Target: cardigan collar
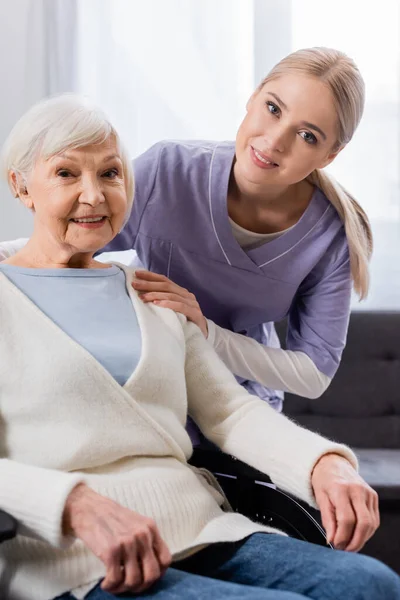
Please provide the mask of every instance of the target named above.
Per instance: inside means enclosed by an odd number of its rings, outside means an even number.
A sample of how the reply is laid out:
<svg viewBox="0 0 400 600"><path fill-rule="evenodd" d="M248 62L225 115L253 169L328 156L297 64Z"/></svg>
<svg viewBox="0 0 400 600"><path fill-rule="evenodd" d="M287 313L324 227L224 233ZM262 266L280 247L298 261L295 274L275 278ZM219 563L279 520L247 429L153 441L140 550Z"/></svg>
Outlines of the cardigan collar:
<svg viewBox="0 0 400 600"><path fill-rule="evenodd" d="M58 337L58 343L69 347L69 353L79 354L79 360L84 361L92 372L97 381L103 382L105 388L111 388L113 401L118 401L128 405L135 413L142 426L147 426L151 432L156 434L158 438L162 438L163 444L167 444L170 448L170 453L182 462L186 461L185 453L169 433L154 420L135 398L135 390L136 384L139 380L148 378L148 368L157 340L148 335L152 320L161 318L156 315L156 308L141 302L131 284L134 276L134 270L118 263L112 263L124 270L126 277L126 288L135 310L142 337L142 353L138 364L134 371L122 387L112 376L88 351L65 332L44 313L0 271L0 286L12 294L15 300L24 303L28 310L32 311L32 316L42 321L42 327Z"/></svg>

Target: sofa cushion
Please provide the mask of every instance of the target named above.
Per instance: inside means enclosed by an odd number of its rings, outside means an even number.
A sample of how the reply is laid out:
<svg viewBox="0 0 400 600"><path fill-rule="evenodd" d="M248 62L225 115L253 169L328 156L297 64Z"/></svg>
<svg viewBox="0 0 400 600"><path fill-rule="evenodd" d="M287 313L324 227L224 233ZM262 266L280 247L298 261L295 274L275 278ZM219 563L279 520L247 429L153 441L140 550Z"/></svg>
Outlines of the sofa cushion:
<svg viewBox="0 0 400 600"><path fill-rule="evenodd" d="M359 460L360 470L361 475L378 493L381 501L392 500L396 500L400 504L400 450L376 449L359 449L355 448L354 450Z"/></svg>
<svg viewBox="0 0 400 600"><path fill-rule="evenodd" d="M285 395L284 412L302 424L327 436L355 447L400 449L400 312L360 312L351 313L346 347L343 353L341 364L331 384L325 393L319 399L308 399L289 394ZM285 324L280 323L276 328L282 341L285 336Z"/></svg>

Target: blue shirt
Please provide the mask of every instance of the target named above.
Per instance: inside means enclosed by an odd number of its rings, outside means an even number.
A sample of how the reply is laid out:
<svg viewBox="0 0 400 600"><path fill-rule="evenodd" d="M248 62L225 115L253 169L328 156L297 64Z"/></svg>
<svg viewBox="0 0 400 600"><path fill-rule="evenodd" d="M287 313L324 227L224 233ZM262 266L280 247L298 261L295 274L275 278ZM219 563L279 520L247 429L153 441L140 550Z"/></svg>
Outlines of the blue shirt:
<svg viewBox="0 0 400 600"><path fill-rule="evenodd" d="M120 268L115 265L104 269L39 269L25 268L0 263L0 269L8 278L15 285L44 313L69 336L86 349L116 380L120 385L124 385L136 368L141 355L141 334L134 308L127 292L125 274Z"/></svg>
<svg viewBox="0 0 400 600"><path fill-rule="evenodd" d="M352 282L351 278L348 247L343 224L334 207L319 189L315 189L311 202L296 225L275 240L253 249L241 248L233 235L227 208L228 183L235 155L234 142L197 142L160 142L135 160L135 198L130 218L124 230L106 247L105 251L135 249L139 258L146 268L163 274L195 294L204 314L220 326L249 336L266 345L276 345L273 323L288 317L287 349L306 353L322 373L332 378L337 369L345 343L349 317ZM261 398L276 397L276 393L257 384L254 390Z"/></svg>

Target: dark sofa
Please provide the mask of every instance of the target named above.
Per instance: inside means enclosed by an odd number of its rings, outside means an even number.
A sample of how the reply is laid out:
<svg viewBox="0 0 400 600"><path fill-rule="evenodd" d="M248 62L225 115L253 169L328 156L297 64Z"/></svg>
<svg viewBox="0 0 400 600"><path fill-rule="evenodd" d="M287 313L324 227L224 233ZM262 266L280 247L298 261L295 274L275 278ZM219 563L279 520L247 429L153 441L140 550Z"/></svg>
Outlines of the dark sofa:
<svg viewBox="0 0 400 600"><path fill-rule="evenodd" d="M361 474L378 493L380 498L381 527L361 552L380 559L400 574L400 312L360 312L352 312L346 348L344 352L341 365L329 388L319 399L311 400L288 394L285 399L284 412L299 423L310 429L351 446L359 457ZM283 335L283 326L278 326L279 335Z"/></svg>

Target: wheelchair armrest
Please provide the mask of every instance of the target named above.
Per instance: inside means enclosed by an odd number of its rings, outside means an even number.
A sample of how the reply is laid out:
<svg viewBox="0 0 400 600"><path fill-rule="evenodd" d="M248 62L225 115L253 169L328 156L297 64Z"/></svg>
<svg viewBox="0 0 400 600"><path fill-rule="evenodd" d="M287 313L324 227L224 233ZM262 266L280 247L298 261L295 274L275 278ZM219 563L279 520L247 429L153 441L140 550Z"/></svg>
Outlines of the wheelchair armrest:
<svg viewBox="0 0 400 600"><path fill-rule="evenodd" d="M239 478L243 477L247 479L259 481L271 484L272 482L268 476L238 459L217 449L212 449L195 447L189 462L195 467L204 468L215 474L231 475Z"/></svg>
<svg viewBox="0 0 400 600"><path fill-rule="evenodd" d="M0 510L0 543L15 537L17 530L17 521L10 515L4 511Z"/></svg>
<svg viewBox="0 0 400 600"><path fill-rule="evenodd" d="M216 449L202 448L196 447L189 463L198 468L205 468L215 475L234 511L242 513L252 519L280 530L295 538L323 546L327 546L325 532L318 522L302 504L299 500L269 484L273 483L268 476L237 459Z"/></svg>

